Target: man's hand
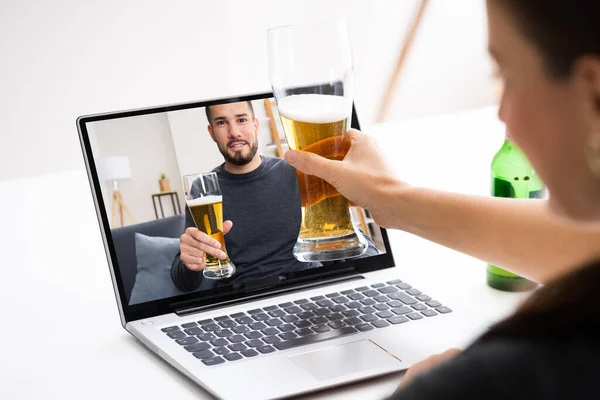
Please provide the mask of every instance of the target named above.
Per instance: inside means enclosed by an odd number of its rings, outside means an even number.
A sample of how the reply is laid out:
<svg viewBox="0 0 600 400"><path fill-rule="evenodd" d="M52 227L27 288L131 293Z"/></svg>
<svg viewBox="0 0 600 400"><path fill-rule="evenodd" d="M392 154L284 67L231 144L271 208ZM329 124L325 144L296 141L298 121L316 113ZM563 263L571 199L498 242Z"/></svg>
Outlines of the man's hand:
<svg viewBox="0 0 600 400"><path fill-rule="evenodd" d="M396 179L390 167L385 163L373 138L357 130L352 129L347 133L352 145L343 161L329 160L311 152L289 150L285 155L285 160L292 166L303 173L316 176L323 179L332 185L351 202L370 211L378 225L385 227L390 227L393 220L394 208L391 200L395 190L408 185Z"/></svg>
<svg viewBox="0 0 600 400"><path fill-rule="evenodd" d="M185 233L180 238L180 259L189 270L196 271L200 271L204 269L206 263L205 254L209 254L220 259L225 259L226 255L224 251L220 250L221 244L210 236L194 227L186 228ZM223 222L223 233L226 234L231 230L233 224L230 220Z"/></svg>
<svg viewBox="0 0 600 400"><path fill-rule="evenodd" d="M408 385L419 375L429 372L433 368L448 361L452 359L461 353L461 350L456 348L452 348L442 353L437 354L415 364L410 368L406 372L396 392L401 390Z"/></svg>

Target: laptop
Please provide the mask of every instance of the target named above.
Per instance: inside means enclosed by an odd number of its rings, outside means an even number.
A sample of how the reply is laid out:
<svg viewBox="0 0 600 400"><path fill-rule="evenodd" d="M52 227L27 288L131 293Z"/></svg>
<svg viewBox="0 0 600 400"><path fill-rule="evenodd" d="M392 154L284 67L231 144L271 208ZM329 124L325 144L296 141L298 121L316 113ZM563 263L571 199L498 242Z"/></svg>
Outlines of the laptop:
<svg viewBox="0 0 600 400"><path fill-rule="evenodd" d="M271 92L78 117L78 130L123 328L172 366L218 399L272 399L304 394L407 369L416 362L445 347L444 335L449 335L456 313L433 293L425 293L403 281L395 264L386 230L376 225L367 210L351 207L353 223L367 239L368 249L363 256L320 263L300 263L292 254L298 231L299 200L282 188L297 187L295 174L281 157L288 146ZM184 197L182 175L216 171L223 190L223 216L234 223L230 233L225 234L226 251L238 270L229 278L221 280L205 279L200 272L189 270L181 260L181 236L193 224ZM224 168L224 154L210 132L211 124L249 124L256 149L265 168L234 177ZM251 196L265 196L277 203L244 210ZM286 172L274 184L254 183L275 171ZM248 195L231 195L238 184L250 187ZM353 106L351 127L361 129ZM184 269L185 277L173 275L174 268ZM245 110L228 116L229 106ZM216 111L224 114L218 121L212 120Z"/></svg>

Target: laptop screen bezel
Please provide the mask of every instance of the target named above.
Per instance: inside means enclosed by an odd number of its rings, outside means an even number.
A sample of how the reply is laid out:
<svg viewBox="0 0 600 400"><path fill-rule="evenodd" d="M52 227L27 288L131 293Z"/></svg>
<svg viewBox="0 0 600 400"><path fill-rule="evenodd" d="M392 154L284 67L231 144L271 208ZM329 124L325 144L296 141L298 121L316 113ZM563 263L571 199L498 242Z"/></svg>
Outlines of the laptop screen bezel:
<svg viewBox="0 0 600 400"><path fill-rule="evenodd" d="M249 290L234 289L228 286L200 292L195 292L148 302L129 305L117 257L102 193L102 187L97 171L86 124L94 122L197 108L226 103L259 100L274 97L271 92L175 104L82 116L77 119L78 131L99 222L119 307L123 321L128 322L174 312L175 305L198 302L206 304L243 299L287 288L292 288L295 282L302 282L303 285L320 282L342 268L359 274L394 267L394 261L386 230L380 227L386 253L366 258L344 260L328 266L287 274L284 279L274 284ZM360 129L356 111L353 104L351 127L356 129Z"/></svg>

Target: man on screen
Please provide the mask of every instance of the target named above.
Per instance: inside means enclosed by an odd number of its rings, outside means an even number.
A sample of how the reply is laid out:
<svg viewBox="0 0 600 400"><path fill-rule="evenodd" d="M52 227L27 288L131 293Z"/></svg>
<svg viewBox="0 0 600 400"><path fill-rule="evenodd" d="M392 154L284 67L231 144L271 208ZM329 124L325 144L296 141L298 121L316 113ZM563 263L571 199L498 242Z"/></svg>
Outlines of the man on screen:
<svg viewBox="0 0 600 400"><path fill-rule="evenodd" d="M236 272L232 277L219 282L229 284L316 267L322 264L299 262L293 255L293 248L296 242L301 222L301 212L300 199L295 170L282 159L259 155L258 150L259 121L255 116L251 101L206 106L206 114L209 122L208 132L224 158L224 163L214 169L218 176L223 198L224 230L228 255L236 267ZM180 239L180 251L172 264L171 275L175 286L182 291L192 291L198 289L203 279L202 271L205 266L205 252L221 259L225 255L219 248L218 242L196 228L189 212L186 207L186 230ZM369 248L364 256L380 254L368 237Z"/></svg>

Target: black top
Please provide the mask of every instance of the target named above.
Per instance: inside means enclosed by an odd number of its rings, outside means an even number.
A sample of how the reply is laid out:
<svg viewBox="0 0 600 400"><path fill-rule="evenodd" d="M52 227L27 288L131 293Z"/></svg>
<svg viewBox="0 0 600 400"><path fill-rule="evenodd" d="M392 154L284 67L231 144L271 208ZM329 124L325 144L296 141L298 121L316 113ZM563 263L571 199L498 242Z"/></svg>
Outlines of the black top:
<svg viewBox="0 0 600 400"><path fill-rule="evenodd" d="M435 368L426 374L419 376L403 390L392 396L393 400L426 399L575 399L600 398L600 295L600 262L578 270L565 278L547 285L536 292L515 315L499 323L456 358Z"/></svg>

